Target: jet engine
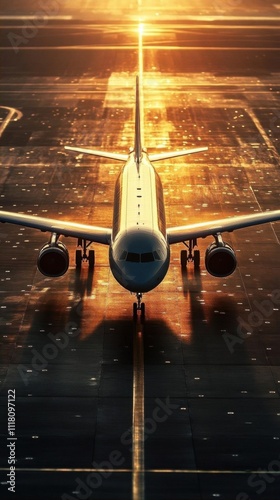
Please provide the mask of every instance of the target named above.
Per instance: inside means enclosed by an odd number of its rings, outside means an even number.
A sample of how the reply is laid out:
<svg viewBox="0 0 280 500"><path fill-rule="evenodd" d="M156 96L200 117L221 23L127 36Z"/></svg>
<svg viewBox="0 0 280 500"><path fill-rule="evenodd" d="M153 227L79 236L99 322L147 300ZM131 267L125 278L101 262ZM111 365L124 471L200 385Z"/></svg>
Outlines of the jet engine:
<svg viewBox="0 0 280 500"><path fill-rule="evenodd" d="M44 275L50 277L59 277L63 275L67 272L69 265L69 255L68 251L66 247L62 242L57 240L57 236L53 233L51 240L42 247L39 253L37 261L37 266L40 272Z"/></svg>
<svg viewBox="0 0 280 500"><path fill-rule="evenodd" d="M235 271L237 264L236 256L234 251L231 246L227 243L223 241L221 235L217 235L215 241L207 248L205 256L205 266L209 274L216 277L225 277L231 275Z"/></svg>

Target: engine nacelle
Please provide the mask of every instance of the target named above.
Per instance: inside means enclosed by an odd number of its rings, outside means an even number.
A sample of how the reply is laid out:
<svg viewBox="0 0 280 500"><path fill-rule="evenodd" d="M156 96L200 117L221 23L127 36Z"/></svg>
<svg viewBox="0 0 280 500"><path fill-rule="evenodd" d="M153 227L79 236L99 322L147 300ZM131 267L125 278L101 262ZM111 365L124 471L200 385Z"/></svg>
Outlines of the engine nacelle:
<svg viewBox="0 0 280 500"><path fill-rule="evenodd" d="M50 277L59 277L63 275L67 272L69 265L69 255L68 251L66 247L60 240L55 243L46 243L41 249L38 256L37 262L37 266L40 272L44 275Z"/></svg>
<svg viewBox="0 0 280 500"><path fill-rule="evenodd" d="M235 271L237 264L236 256L234 251L231 246L227 243L223 242L220 237L220 240L216 240L207 248L205 256L205 266L209 274L216 277L225 277L231 275Z"/></svg>

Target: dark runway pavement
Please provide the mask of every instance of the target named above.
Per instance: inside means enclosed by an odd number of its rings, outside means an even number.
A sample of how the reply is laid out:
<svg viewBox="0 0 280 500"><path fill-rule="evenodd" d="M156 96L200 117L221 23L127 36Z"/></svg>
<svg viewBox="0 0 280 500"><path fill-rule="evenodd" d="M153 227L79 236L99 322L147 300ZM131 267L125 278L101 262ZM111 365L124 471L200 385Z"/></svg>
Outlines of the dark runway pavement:
<svg viewBox="0 0 280 500"><path fill-rule="evenodd" d="M77 273L74 261L76 240L64 238L70 254L70 269L63 278L47 279L36 268L37 253L50 236L39 232L6 224L0 226L0 387L1 499L13 498L7 487L8 460L7 397L9 389L16 390L16 498L22 500L94 499L123 500L278 500L280 491L280 330L280 222L226 234L225 238L235 249L239 266L230 278L215 278L206 273L204 261L198 274L191 265L182 273L179 258L183 244L171 247L171 264L167 277L159 287L145 296L147 316L144 325L132 321L133 297L116 283L108 267L108 248L96 245L96 267L90 273L86 265ZM209 146L208 152L156 164L164 186L168 227L280 208L279 170L280 136L279 9L272 6L268 13L250 20L242 17L211 20L204 9L202 19L188 20L181 9L176 19L147 18L143 30L145 141L149 152L172 150L195 146ZM70 19L62 18L68 12L60 11L26 39L21 19L5 19L1 26L0 189L0 209L111 227L114 183L121 165L64 151L64 145L75 145L126 153L133 142L135 77L137 70L138 24L124 16L122 24L100 17L83 21L71 11ZM212 239L198 241L202 257ZM11 45L16 35L25 37L17 47Z"/></svg>

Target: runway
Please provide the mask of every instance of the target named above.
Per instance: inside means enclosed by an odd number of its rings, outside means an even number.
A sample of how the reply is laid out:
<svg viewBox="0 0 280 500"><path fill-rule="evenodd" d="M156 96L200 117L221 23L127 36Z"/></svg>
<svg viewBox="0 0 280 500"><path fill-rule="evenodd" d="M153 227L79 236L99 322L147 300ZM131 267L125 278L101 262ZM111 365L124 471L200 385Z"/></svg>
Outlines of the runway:
<svg viewBox="0 0 280 500"><path fill-rule="evenodd" d="M190 266L182 272L179 257L183 245L172 246L170 270L162 284L144 297L147 315L144 324L132 320L133 297L119 286L109 271L107 248L95 244L96 264L92 273L85 264L79 273L74 267L75 240L64 238L70 255L70 271L59 279L46 279L36 268L37 254L50 235L6 224L0 226L0 361L0 440L1 444L0 481L4 499L13 495L8 490L7 391L15 389L16 435L16 495L17 499L198 500L277 500L280 489L280 418L279 381L280 261L279 254L280 222L224 235L236 252L239 267L231 277L218 279L206 273L203 258L211 238L198 241L203 260L199 274ZM230 18L219 19L217 1L214 21L204 6L201 18L194 20L195 7L185 14L182 5L174 17L157 1L152 12L143 1L143 87L145 110L145 142L149 153L208 145L208 152L156 164L164 189L168 227L229 216L279 209L279 162L280 148L279 9L271 4L266 11L255 12L253 20L241 6L227 13ZM115 20L103 15L112 8L109 0L94 16L90 2L80 2L81 11L61 9L43 25L24 34L21 17L15 18L4 1L6 19L1 28L0 181L0 209L111 227L114 185L121 165L64 151L65 144L126 153L133 143L135 79L137 71L138 25L135 12ZM11 44L15 34L26 39L16 47Z"/></svg>

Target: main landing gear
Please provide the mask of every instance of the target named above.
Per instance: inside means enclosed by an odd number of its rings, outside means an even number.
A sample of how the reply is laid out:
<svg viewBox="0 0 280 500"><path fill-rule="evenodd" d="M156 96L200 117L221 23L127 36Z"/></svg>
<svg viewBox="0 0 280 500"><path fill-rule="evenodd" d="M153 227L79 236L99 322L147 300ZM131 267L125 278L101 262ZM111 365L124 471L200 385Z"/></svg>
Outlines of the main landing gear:
<svg viewBox="0 0 280 500"><path fill-rule="evenodd" d="M135 320L137 319L138 311L142 312L141 313L141 319L143 320L145 317L145 303L142 303L142 293L136 293L137 302L134 302L133 305L133 319Z"/></svg>
<svg viewBox="0 0 280 500"><path fill-rule="evenodd" d="M187 250L183 250L182 249L180 258L181 264L181 268L184 269L186 268L188 262L193 262L194 264L194 269L197 270L200 268L200 251L198 250L194 250L194 247L197 246L197 239L193 239L188 242L189 243L183 242L184 244L187 248Z"/></svg>
<svg viewBox="0 0 280 500"><path fill-rule="evenodd" d="M87 248L90 246L91 242L90 240L87 244L87 240L79 238L77 246L82 248L83 249L78 248L75 255L76 269L81 269L81 266L83 261L87 261L89 266L89 270L93 270L94 269L95 261L95 254L94 250L89 250L87 253Z"/></svg>

